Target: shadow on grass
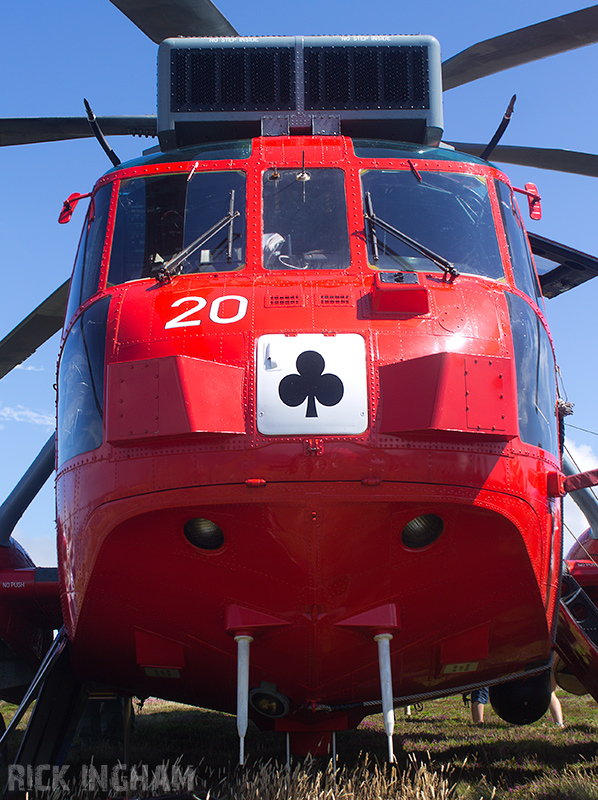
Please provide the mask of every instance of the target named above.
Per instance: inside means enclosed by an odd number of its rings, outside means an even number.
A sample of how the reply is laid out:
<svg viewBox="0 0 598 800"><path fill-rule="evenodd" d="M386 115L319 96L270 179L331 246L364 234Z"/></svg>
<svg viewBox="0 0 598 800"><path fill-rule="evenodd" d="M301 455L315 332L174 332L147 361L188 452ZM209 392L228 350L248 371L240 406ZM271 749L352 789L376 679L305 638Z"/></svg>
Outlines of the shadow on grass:
<svg viewBox="0 0 598 800"><path fill-rule="evenodd" d="M471 726L458 708L453 716L424 715L416 718L397 717L395 752L399 769L406 771L411 760L450 767L457 783L472 787L484 782L510 793L519 787L553 777L556 772L581 762L592 765L596 758L597 726L578 721L562 730L547 726L517 728L493 719L480 728ZM210 769L232 771L237 768L238 742L235 717L228 715L184 707L176 710L144 712L137 716L131 749L131 762L153 766L180 758L183 765L210 764ZM338 767L352 768L366 752L374 763L384 765L388 749L380 720L375 717L372 726L337 734ZM260 731L250 722L246 742L247 763L253 766L264 760L283 766L286 759L285 735L281 733ZM68 762L74 765L95 762L114 764L122 757L122 750L95 747L78 749L70 753ZM328 758L313 761L325 770Z"/></svg>
<svg viewBox="0 0 598 800"><path fill-rule="evenodd" d="M567 728L559 729L545 721L521 728L510 726L496 718L490 709L485 727L473 727L458 697L426 704L422 712L407 718L398 710L395 741L398 772L405 773L415 762L446 770L455 788L454 800L520 798L535 800L598 800L598 762L596 755L598 724L592 724L596 707L588 700L577 700L566 709ZM131 764L147 764L152 769L162 764L200 765L199 772L206 786L218 776L238 777L238 741L235 716L152 700L136 716L131 745ZM341 732L336 736L339 767L349 771L364 763L366 753L370 764L385 774L387 746L380 715L367 718L358 730ZM248 770L263 770L266 761L274 773L283 769L286 761L285 735L281 733L261 732L250 722L246 743ZM113 766L123 759L122 747L100 742L93 747L74 746L66 761L74 768L91 763ZM326 770L329 759L312 760L310 770ZM18 741L14 738L9 747L9 764L16 753ZM561 784L567 786L568 795L561 793ZM565 783L557 781L566 775Z"/></svg>

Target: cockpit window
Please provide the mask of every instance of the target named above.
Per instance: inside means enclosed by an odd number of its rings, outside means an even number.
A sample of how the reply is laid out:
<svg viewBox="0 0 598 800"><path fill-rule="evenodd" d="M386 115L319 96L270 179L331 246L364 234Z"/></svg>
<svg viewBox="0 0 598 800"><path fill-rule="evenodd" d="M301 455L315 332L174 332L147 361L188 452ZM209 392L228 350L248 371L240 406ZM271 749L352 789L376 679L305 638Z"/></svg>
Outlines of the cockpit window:
<svg viewBox="0 0 598 800"><path fill-rule="evenodd" d="M58 461L59 465L79 454L100 447L103 439L104 381L107 319L110 297L103 297L86 309L77 319L70 330L65 341L59 365L58 384Z"/></svg>
<svg viewBox="0 0 598 800"><path fill-rule="evenodd" d="M516 371L519 424L519 435L521 440L544 449L558 457L558 440L556 384L554 355L548 334L537 315L529 304L519 296L505 291L509 309Z"/></svg>
<svg viewBox="0 0 598 800"><path fill-rule="evenodd" d="M516 287L538 302L541 296L541 292L535 272L524 229L512 191L503 181L496 180L496 185L501 213L503 220Z"/></svg>
<svg viewBox="0 0 598 800"><path fill-rule="evenodd" d="M346 204L343 171L338 169L273 169L265 171L263 183L263 242L264 268L271 270L342 269L350 266L350 259Z"/></svg>
<svg viewBox="0 0 598 800"><path fill-rule="evenodd" d="M91 200L82 235L71 281L66 317L67 321L71 319L78 307L98 291L103 250L105 244L107 223L109 214L112 183L103 186L96 192Z"/></svg>
<svg viewBox="0 0 598 800"><path fill-rule="evenodd" d="M486 181L483 177L469 174L420 171L414 169L401 171L391 170L367 170L362 173L364 204L367 210L368 193L370 206L376 217L450 262L459 273L469 273L500 280L504 274ZM371 267L382 270L421 271L430 272L441 270L427 258L391 232L375 225L375 240L368 235L368 259Z"/></svg>
<svg viewBox="0 0 598 800"><path fill-rule="evenodd" d="M217 171L162 175L121 181L120 185L108 280L108 285L115 285L142 278L155 278L162 267L185 248L200 238L230 214L231 206L237 214L229 225L225 224L205 240L180 266L178 273L221 272L241 269L245 259L245 175L236 171Z"/></svg>

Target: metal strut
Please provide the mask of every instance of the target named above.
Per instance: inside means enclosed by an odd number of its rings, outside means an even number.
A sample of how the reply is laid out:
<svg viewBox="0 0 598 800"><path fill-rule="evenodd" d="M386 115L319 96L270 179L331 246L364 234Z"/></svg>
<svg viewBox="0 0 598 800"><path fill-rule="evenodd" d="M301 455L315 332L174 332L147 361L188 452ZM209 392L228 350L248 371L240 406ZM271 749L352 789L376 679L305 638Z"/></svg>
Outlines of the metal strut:
<svg viewBox="0 0 598 800"><path fill-rule="evenodd" d="M68 640L63 628L54 640L13 719L0 740L0 750L7 738L14 730L32 701L37 696L37 701L13 764L10 768L8 790L12 773L21 769L34 768L42 764L60 765L65 757L88 694L83 686L73 675Z"/></svg>
<svg viewBox="0 0 598 800"><path fill-rule="evenodd" d="M384 726L388 742L388 756L390 764L395 761L393 745L393 737L395 725L393 698L392 678L389 643L393 636L389 633L383 633L375 636L374 639L378 645L379 665L382 699Z"/></svg>
<svg viewBox="0 0 598 800"><path fill-rule="evenodd" d="M239 763L242 767L245 762L245 738L248 726L249 675L249 660L250 644L253 640L253 637L246 635L239 635L234 638L238 645L237 658L237 727L239 738Z"/></svg>

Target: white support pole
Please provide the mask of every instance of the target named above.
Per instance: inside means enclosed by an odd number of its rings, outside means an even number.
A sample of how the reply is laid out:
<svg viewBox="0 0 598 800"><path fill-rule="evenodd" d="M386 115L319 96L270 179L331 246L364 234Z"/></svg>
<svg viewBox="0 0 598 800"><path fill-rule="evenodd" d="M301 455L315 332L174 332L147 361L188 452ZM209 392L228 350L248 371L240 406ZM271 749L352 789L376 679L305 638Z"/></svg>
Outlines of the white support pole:
<svg viewBox="0 0 598 800"><path fill-rule="evenodd" d="M392 634L386 633L375 635L374 639L378 644L378 651L383 713L385 733L387 734L389 762L395 762L393 746L393 737L395 725L395 720L393 702L393 693L389 643L392 638Z"/></svg>
<svg viewBox="0 0 598 800"><path fill-rule="evenodd" d="M243 767L245 760L245 737L248 725L248 706L249 684L249 660L250 644L253 640L253 637L246 635L239 635L234 638L238 645L237 660L237 728L240 741L239 760L239 764Z"/></svg>
<svg viewBox="0 0 598 800"><path fill-rule="evenodd" d="M333 772L336 776L337 762L336 736L336 731L332 731L332 754Z"/></svg>
<svg viewBox="0 0 598 800"><path fill-rule="evenodd" d="M286 732L286 767L288 772L290 772L291 765L290 742L290 732Z"/></svg>
<svg viewBox="0 0 598 800"><path fill-rule="evenodd" d="M131 766L130 753L131 727L132 717L132 697L128 696L123 698L123 739L124 765L126 770L130 770Z"/></svg>

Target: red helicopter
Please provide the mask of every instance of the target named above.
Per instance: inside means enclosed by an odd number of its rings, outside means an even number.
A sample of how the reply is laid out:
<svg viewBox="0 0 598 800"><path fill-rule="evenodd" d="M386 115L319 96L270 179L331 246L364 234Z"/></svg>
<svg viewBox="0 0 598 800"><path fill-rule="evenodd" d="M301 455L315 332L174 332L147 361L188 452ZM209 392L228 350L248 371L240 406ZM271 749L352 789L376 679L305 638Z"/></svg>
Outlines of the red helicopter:
<svg viewBox="0 0 598 800"><path fill-rule="evenodd" d="M381 706L392 760L393 707L490 685L493 706L509 722L531 722L547 711L561 581L562 497L567 487L561 464L563 426L552 345L542 302L598 275L598 259L525 231L514 193L518 191L534 220L542 212L536 186L515 189L489 158L526 164L526 153L499 146L512 106L488 145L444 145L441 91L511 66L598 40L597 6L478 44L441 65L438 43L428 36L242 37L208 0L168 4L171 15L124 0L113 2L159 45L158 116L70 120L12 120L1 140L7 144L95 135L113 163L89 195L70 195L59 220L67 223L80 199L90 197L73 276L0 343L3 375L63 326L57 378L57 431L0 511L4 680L0 696L28 701L40 694L16 761L33 765L59 761L90 688L99 684L127 697L153 695L237 714L242 764L247 721L285 733L294 752L328 752L335 735ZM37 568L10 535L21 513L55 467L59 571ZM159 144L134 161L120 163L103 134L157 134ZM556 265L539 277L529 248ZM559 156L533 151L534 162L559 168ZM582 171L596 156L573 153Z"/></svg>

